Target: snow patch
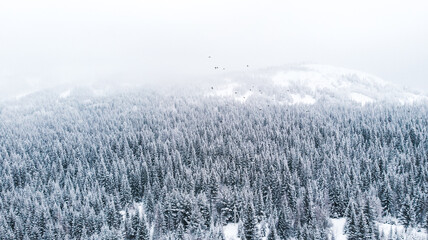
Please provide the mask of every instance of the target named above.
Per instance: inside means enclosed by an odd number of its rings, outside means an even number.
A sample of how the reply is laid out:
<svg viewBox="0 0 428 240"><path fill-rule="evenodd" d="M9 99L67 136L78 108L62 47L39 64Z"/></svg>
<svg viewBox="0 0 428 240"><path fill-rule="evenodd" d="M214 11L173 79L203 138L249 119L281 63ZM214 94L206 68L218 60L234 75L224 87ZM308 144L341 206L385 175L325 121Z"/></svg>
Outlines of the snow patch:
<svg viewBox="0 0 428 240"><path fill-rule="evenodd" d="M312 96L308 95L303 95L303 97L299 94L291 94L292 102L291 101L290 105L301 104L305 104L310 105L315 104L316 101Z"/></svg>
<svg viewBox="0 0 428 240"><path fill-rule="evenodd" d="M212 89L212 91L206 95L210 96L214 96L223 97L233 96L234 92L234 89L238 87L239 85L236 83L230 83L225 85L217 87L219 89Z"/></svg>
<svg viewBox="0 0 428 240"><path fill-rule="evenodd" d="M410 93L408 95L403 98L399 99L400 104L404 105L407 104L414 104L414 103L428 100L428 98L426 96L418 95Z"/></svg>
<svg viewBox="0 0 428 240"><path fill-rule="evenodd" d="M347 238L345 234L344 233L344 227L346 222L346 218L341 218L337 219L331 219L332 226L331 228L331 232L334 237L335 240L346 240Z"/></svg>
<svg viewBox="0 0 428 240"><path fill-rule="evenodd" d="M287 75L287 73L283 72L279 72L279 73L272 77L272 81L274 85L277 85L288 88L289 87L290 87L291 76Z"/></svg>
<svg viewBox="0 0 428 240"><path fill-rule="evenodd" d="M105 96L107 94L107 90L103 89L93 89L92 91L95 96L100 97Z"/></svg>
<svg viewBox="0 0 428 240"><path fill-rule="evenodd" d="M240 85L236 83L229 83L221 86L214 87L213 86L209 92L205 94L205 96L226 97L233 97L233 99L241 103L245 103L248 99L249 97L253 95L253 91L246 91L244 94L240 93L236 90Z"/></svg>
<svg viewBox="0 0 428 240"><path fill-rule="evenodd" d="M250 96L254 94L252 93L254 92L248 91L242 95L235 97L235 100L241 102L241 103L245 103Z"/></svg>
<svg viewBox="0 0 428 240"><path fill-rule="evenodd" d="M37 92L37 90L33 90L35 91L29 91L23 92L17 95L16 95L15 99L18 100L19 100L33 93Z"/></svg>
<svg viewBox="0 0 428 240"><path fill-rule="evenodd" d="M334 82L334 78L329 78L318 72L312 71L307 71L291 70L293 71L281 72L277 73L272 79L274 85L276 85L287 88L293 85L305 86L309 88L313 91L320 89L329 89L333 88Z"/></svg>
<svg viewBox="0 0 428 240"><path fill-rule="evenodd" d="M139 217L141 217L145 214L145 210L142 202L137 202L139 203L133 203L135 204L127 209L121 210L120 209L119 214L121 214L123 218L124 221L126 217L126 211L128 211L129 215L132 216L138 213Z"/></svg>
<svg viewBox="0 0 428 240"><path fill-rule="evenodd" d="M237 223L230 223L224 226L223 227L223 233L226 240L239 240L240 238L238 236L238 228L239 224Z"/></svg>
<svg viewBox="0 0 428 240"><path fill-rule="evenodd" d="M63 99L68 98L71 94L71 89L69 89L61 93L59 97Z"/></svg>
<svg viewBox="0 0 428 240"><path fill-rule="evenodd" d="M368 103L373 103L374 101L375 100L365 95L358 93L354 92L350 94L351 101L352 100L358 103L359 103L363 106L367 104Z"/></svg>
<svg viewBox="0 0 428 240"><path fill-rule="evenodd" d="M223 234L226 240L240 240L240 238L238 236L239 227L239 223L228 223L227 225L223 226ZM262 221L256 225L259 231L260 237L261 235L261 240L267 240L267 237L270 231L265 221ZM264 232L261 230L264 229Z"/></svg>
<svg viewBox="0 0 428 240"><path fill-rule="evenodd" d="M359 80L364 80L373 84L379 85L383 87L384 87L390 84L389 83L381 78L378 77L364 72L345 68L333 66L318 64L306 64L305 67L312 70L316 71L321 72L325 75L332 76L357 76Z"/></svg>
<svg viewBox="0 0 428 240"><path fill-rule="evenodd" d="M384 234L386 239L390 238L390 234L395 235L395 234L404 235L406 240L407 239L420 240L424 240L428 239L428 234L423 230L419 230L414 228L410 228L406 230L403 225L397 224L396 224L379 223L379 231Z"/></svg>

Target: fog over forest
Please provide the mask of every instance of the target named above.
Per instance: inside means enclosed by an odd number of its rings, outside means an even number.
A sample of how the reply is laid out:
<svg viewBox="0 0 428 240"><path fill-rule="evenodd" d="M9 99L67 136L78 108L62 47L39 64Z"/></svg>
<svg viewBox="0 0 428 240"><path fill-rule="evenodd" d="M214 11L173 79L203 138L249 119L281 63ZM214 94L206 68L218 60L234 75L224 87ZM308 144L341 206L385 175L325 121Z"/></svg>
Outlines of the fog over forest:
<svg viewBox="0 0 428 240"><path fill-rule="evenodd" d="M428 61L428 51L427 4L420 1L371 1L345 2L336 0L316 1L245 1L241 0L197 1L193 0L171 1L167 0L155 1L149 0L141 1L127 0L123 1L79 0L70 2L17 0L0 2L0 95L5 98L53 86L68 84L89 84L94 82L161 83L165 84L215 74L214 65L225 67L227 72L245 71L247 63L254 69L297 63L316 63L356 69L376 75L386 80L425 92L428 87L428 71L424 64ZM211 62L206 61L208 56L212 56Z"/></svg>

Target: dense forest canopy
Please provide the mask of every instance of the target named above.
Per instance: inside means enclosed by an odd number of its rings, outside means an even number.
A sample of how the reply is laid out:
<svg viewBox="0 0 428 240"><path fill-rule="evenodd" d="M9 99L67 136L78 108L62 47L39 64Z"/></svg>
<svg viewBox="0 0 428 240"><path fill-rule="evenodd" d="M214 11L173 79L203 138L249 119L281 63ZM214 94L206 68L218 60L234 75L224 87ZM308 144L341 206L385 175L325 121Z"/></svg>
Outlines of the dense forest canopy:
<svg viewBox="0 0 428 240"><path fill-rule="evenodd" d="M376 230L375 222L397 217L405 227L426 227L428 216L428 107L424 105L343 105L323 104L290 106L253 101L245 104L214 97L175 97L144 91L139 93L121 94L105 97L55 99L49 96L0 107L0 239L222 239L221 227L228 223L240 223L240 237L248 239L259 239L266 233L268 239L328 239L331 218L346 217L348 239L377 239L383 235ZM142 214L132 210L135 202L143 205Z"/></svg>

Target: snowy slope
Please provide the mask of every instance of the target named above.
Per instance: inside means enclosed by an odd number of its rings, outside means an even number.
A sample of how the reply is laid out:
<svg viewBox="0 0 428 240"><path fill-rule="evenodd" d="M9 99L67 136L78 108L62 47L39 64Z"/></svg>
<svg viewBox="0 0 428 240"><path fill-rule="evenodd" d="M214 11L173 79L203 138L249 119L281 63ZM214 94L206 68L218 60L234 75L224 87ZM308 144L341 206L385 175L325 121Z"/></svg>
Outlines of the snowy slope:
<svg viewBox="0 0 428 240"><path fill-rule="evenodd" d="M361 105L379 102L387 102L403 104L412 104L427 101L428 97L418 93L390 83L382 79L372 75L358 71L342 68L323 65L309 64L301 64L282 67L278 67L244 73L240 73L225 75L213 80L210 84L205 86L204 95L207 96L228 97L241 102L266 100L265 101L288 105L301 104L305 104L309 105L321 102L330 101L355 103Z"/></svg>
<svg viewBox="0 0 428 240"><path fill-rule="evenodd" d="M168 94L189 95L202 95L208 97L217 97L231 99L241 103L252 102L274 103L284 105L309 105L328 102L339 103L351 103L363 106L369 104L383 102L403 104L428 103L428 96L422 94L388 82L378 77L363 72L342 68L324 65L308 64L299 64L258 70L212 76L199 79L190 79L187 83L171 81L168 84L155 85L145 84L129 84L125 82L106 82L81 86L60 86L49 89L49 94L54 95L61 101L74 98L85 99L92 97L103 97L113 94L144 89L149 89ZM27 98L33 98L43 91L46 96L46 90L25 91L15 96L15 100L21 101Z"/></svg>

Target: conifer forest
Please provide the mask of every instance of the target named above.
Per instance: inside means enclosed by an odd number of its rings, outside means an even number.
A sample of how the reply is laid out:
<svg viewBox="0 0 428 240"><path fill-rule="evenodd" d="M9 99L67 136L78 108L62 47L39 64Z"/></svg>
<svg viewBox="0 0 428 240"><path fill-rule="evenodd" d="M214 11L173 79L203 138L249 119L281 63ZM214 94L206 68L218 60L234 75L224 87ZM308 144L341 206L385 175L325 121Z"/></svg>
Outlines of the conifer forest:
<svg viewBox="0 0 428 240"><path fill-rule="evenodd" d="M245 103L212 97L171 95L148 91L137 91L104 97L74 97L58 99L46 94L9 106L0 104L0 239L8 240L17 239L33 240L40 239L168 239L225 239L225 226L237 226L238 236L241 240L332 239L332 219L346 218L344 229L348 240L367 239L405 239L398 233L388 233L379 228L379 224L394 221L405 229L417 229L426 233L428 225L428 106L423 104L406 105L390 104L344 104L284 105L253 101Z"/></svg>

